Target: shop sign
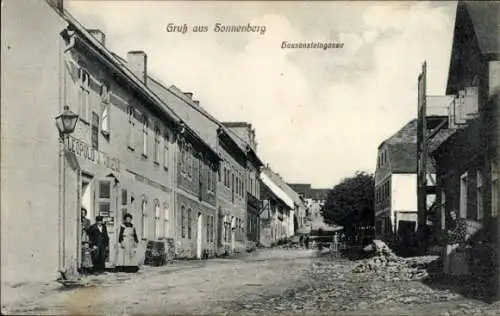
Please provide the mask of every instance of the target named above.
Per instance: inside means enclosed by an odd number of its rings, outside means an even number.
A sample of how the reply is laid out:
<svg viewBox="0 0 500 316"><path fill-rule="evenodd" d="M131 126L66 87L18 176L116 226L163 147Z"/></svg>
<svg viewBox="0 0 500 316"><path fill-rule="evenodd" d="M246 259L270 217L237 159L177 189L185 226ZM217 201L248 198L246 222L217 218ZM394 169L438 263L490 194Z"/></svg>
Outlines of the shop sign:
<svg viewBox="0 0 500 316"><path fill-rule="evenodd" d="M84 142L74 137L68 136L65 141L65 148L67 151L75 153L75 155L79 157L89 161L95 164L103 166L114 171L119 172L120 170L120 162L117 158L113 158L108 155L93 148Z"/></svg>

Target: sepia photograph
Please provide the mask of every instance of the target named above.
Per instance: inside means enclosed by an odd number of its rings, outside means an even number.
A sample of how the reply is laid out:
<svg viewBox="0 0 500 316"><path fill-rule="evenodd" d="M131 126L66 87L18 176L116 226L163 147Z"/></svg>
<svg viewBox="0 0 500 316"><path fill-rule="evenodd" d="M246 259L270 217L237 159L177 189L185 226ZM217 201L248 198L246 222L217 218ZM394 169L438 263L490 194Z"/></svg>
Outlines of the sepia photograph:
<svg viewBox="0 0 500 316"><path fill-rule="evenodd" d="M500 1L259 1L1 0L1 197L1 313L7 315L500 315Z"/></svg>

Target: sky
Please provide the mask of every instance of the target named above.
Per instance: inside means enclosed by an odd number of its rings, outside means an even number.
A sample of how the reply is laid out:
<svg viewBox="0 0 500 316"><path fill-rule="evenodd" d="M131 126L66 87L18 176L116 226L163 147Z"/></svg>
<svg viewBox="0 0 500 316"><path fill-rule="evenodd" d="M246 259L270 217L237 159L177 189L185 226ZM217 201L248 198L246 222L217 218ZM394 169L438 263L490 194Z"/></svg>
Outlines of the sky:
<svg viewBox="0 0 500 316"><path fill-rule="evenodd" d="M106 34L106 47L123 57L131 50L144 50L148 56L148 73L168 85L174 84L185 92L193 92L200 105L221 121L243 121L251 123L256 130L257 154L289 183L311 183L313 187L329 188L358 171L374 172L379 144L417 115L417 80L423 62L427 61L427 95L444 95L447 80L456 6L456 2L269 2L236 2L88 1L68 1L67 8L86 28L98 28ZM231 25L245 25L266 26L265 33L222 33L213 31L215 23ZM282 41L295 42L342 42L343 48L319 49L282 48ZM166 31L169 23L189 25L186 33ZM208 25L208 32L193 32L192 27Z"/></svg>

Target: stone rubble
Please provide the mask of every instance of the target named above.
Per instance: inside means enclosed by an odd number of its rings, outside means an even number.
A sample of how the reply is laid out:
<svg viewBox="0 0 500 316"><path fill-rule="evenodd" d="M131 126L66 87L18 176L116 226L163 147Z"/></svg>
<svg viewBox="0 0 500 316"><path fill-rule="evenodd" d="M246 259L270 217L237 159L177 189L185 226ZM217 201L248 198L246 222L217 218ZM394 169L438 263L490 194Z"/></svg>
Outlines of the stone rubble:
<svg viewBox="0 0 500 316"><path fill-rule="evenodd" d="M352 269L352 273L367 273L374 272L377 278L382 278L386 281L402 281L400 280L410 281L421 280L428 276L426 268L428 264L438 259L438 256L425 256L406 258L399 257L383 242L379 240L375 240L372 244L371 250L372 249L375 256L363 260Z"/></svg>

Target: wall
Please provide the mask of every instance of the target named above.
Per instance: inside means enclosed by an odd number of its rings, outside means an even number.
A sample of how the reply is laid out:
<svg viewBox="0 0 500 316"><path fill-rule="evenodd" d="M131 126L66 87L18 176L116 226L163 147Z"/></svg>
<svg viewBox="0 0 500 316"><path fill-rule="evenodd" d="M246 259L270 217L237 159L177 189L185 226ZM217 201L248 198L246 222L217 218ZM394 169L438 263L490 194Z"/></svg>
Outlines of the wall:
<svg viewBox="0 0 500 316"><path fill-rule="evenodd" d="M44 2L27 0L2 1L1 33L2 37L2 74L1 159L2 182L1 186L2 202L1 232L2 260L1 269L2 284L11 284L28 281L47 281L57 278L58 260L58 160L59 148L58 135L54 119L62 110L61 93L61 66L60 62L61 44L59 33L67 24Z"/></svg>
<svg viewBox="0 0 500 316"><path fill-rule="evenodd" d="M416 192L417 184L417 174L393 174L391 179L392 183L391 188L392 212L397 211L409 211L417 211L417 196Z"/></svg>

